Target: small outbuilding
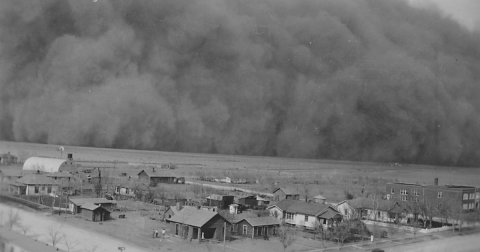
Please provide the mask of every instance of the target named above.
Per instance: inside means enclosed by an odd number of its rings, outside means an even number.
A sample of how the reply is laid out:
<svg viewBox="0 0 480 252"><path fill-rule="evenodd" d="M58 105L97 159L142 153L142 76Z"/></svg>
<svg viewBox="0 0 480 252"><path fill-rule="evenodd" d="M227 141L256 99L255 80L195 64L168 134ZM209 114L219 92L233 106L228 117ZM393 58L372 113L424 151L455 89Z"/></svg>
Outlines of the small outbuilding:
<svg viewBox="0 0 480 252"><path fill-rule="evenodd" d="M300 194L295 190L290 189L286 188L277 188L277 189L273 191L273 193L275 201L281 201L287 199L295 200L299 200L300 198Z"/></svg>
<svg viewBox="0 0 480 252"><path fill-rule="evenodd" d="M320 195L318 195L314 197L313 196L313 201L316 203L325 204L326 198L323 196L319 194Z"/></svg>
<svg viewBox="0 0 480 252"><path fill-rule="evenodd" d="M219 208L220 209L225 209L229 207L229 205L233 204L234 202L234 196L228 195L223 195L213 194L207 197L207 206L215 206Z"/></svg>
<svg viewBox="0 0 480 252"><path fill-rule="evenodd" d="M110 211L106 209L99 205L97 205L90 203L86 203L88 204L85 204L80 207L81 209L80 216L81 216L86 219L89 220L96 222L101 221L105 221L110 219Z"/></svg>
<svg viewBox="0 0 480 252"><path fill-rule="evenodd" d="M110 211L117 205L117 201L115 200L111 200L104 198L69 198L69 210L74 214L80 214L82 211L82 206L87 205L94 205L101 206L105 209L109 211Z"/></svg>

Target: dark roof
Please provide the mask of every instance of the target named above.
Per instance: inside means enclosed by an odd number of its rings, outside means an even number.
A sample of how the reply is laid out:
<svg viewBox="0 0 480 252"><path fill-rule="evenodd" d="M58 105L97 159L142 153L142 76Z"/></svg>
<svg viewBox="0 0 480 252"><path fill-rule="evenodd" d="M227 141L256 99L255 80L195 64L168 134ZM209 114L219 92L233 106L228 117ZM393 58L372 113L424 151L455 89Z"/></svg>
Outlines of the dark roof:
<svg viewBox="0 0 480 252"><path fill-rule="evenodd" d="M82 210L83 209L85 209L93 211L99 208L101 208L106 211L110 212L110 211L104 208L99 205L96 205L91 203L87 203L83 205L81 205Z"/></svg>
<svg viewBox="0 0 480 252"><path fill-rule="evenodd" d="M244 220L248 222L250 225L255 226L266 226L275 225L279 225L281 224L279 220L273 217L269 216L264 216L266 217L247 218L244 218Z"/></svg>
<svg viewBox="0 0 480 252"><path fill-rule="evenodd" d="M145 169L138 173L139 176L142 172L145 172L147 176L152 177L164 177L175 178L176 176L174 173L169 170L163 169L155 169L155 171L154 171L151 169Z"/></svg>
<svg viewBox="0 0 480 252"><path fill-rule="evenodd" d="M201 227L203 226L209 221L217 215L222 218L217 212L201 210L198 210L194 208L183 208L182 210L177 213L172 217L168 219L169 221L174 222L180 223L196 227Z"/></svg>
<svg viewBox="0 0 480 252"><path fill-rule="evenodd" d="M222 201L224 197L228 197L228 195L223 195L213 194L207 197L207 199ZM232 195L231 197L233 197Z"/></svg>
<svg viewBox="0 0 480 252"><path fill-rule="evenodd" d="M327 219L331 219L335 217L336 216L342 217L341 216L341 214L337 211L331 208L327 208L326 211L325 211L321 214L318 216L321 218Z"/></svg>
<svg viewBox="0 0 480 252"><path fill-rule="evenodd" d="M284 211L288 209L291 205L292 205L297 203L301 201L299 201L288 199L284 199L286 200L283 200L271 205L269 208L273 206L275 206L279 208Z"/></svg>
<svg viewBox="0 0 480 252"><path fill-rule="evenodd" d="M279 190L283 191L283 193L285 193L287 195L296 195L300 194L296 191L292 189L286 188L278 188L272 192L274 193Z"/></svg>
<svg viewBox="0 0 480 252"><path fill-rule="evenodd" d="M46 252L64 252L64 250L58 249L52 246L47 245L43 242L36 241L29 237L15 232L11 231L4 227L0 227L0 241L4 241L7 243L15 244L21 248L25 251Z"/></svg>
<svg viewBox="0 0 480 252"><path fill-rule="evenodd" d="M69 200L73 203L78 206L82 206L86 204L104 204L111 203L109 204L114 204L118 203L114 200L109 200L105 198L69 198Z"/></svg>
<svg viewBox="0 0 480 252"><path fill-rule="evenodd" d="M38 174L28 174L18 179L17 182L22 183L27 185L44 184L57 184L57 182L51 178L48 177L44 175Z"/></svg>
<svg viewBox="0 0 480 252"><path fill-rule="evenodd" d="M69 173L71 172L66 171L62 171L60 172L54 172L46 174L47 177L73 177L73 174Z"/></svg>
<svg viewBox="0 0 480 252"><path fill-rule="evenodd" d="M336 213L338 213L338 211L331 206L327 204L312 203L308 203L303 201L299 201L295 200L286 199L281 201L280 201L273 205L269 206L269 208L271 208L275 206L279 208L283 211L289 212L292 213L297 213L314 216L320 216L327 211L332 210Z"/></svg>
<svg viewBox="0 0 480 252"><path fill-rule="evenodd" d="M17 158L17 157L9 153L3 153L5 154L0 154L0 158Z"/></svg>

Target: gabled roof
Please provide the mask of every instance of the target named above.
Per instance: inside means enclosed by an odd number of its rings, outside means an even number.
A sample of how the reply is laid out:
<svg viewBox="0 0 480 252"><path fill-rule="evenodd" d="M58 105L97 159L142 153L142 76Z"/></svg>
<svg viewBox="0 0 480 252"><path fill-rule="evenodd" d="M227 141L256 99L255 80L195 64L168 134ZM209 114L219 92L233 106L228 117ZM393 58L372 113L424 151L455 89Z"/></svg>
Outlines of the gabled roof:
<svg viewBox="0 0 480 252"><path fill-rule="evenodd" d="M108 204L108 203L112 204L116 204L117 202L114 200L109 200L105 198L69 198L69 200L73 203L78 206L82 206L86 204Z"/></svg>
<svg viewBox="0 0 480 252"><path fill-rule="evenodd" d="M151 178L154 177L164 177L175 178L176 176L174 173L169 170L163 169L155 169L154 171L151 169L145 169L138 173L139 176L142 172L145 172L146 175Z"/></svg>
<svg viewBox="0 0 480 252"><path fill-rule="evenodd" d="M228 197L228 195L223 195L213 194L209 196L207 196L207 199L222 201L224 197Z"/></svg>
<svg viewBox="0 0 480 252"><path fill-rule="evenodd" d="M53 179L41 174L29 174L17 179L17 182L22 183L26 185L45 185L56 184L58 183L54 180Z"/></svg>
<svg viewBox="0 0 480 252"><path fill-rule="evenodd" d="M72 175L70 172L64 171L60 171L62 172L54 172L46 174L47 177L57 177L64 178L73 177L73 173Z"/></svg>
<svg viewBox="0 0 480 252"><path fill-rule="evenodd" d="M325 211L318 216L319 217L325 219L331 219L337 216L340 217L342 217L340 213L332 208L327 208L326 211Z"/></svg>
<svg viewBox="0 0 480 252"><path fill-rule="evenodd" d="M298 195L300 194L296 191L292 189L286 188L278 188L272 192L274 193L279 190L280 190L287 195Z"/></svg>
<svg viewBox="0 0 480 252"><path fill-rule="evenodd" d="M325 200L327 199L323 196L319 194L320 195L318 195L312 198L316 199Z"/></svg>
<svg viewBox="0 0 480 252"><path fill-rule="evenodd" d="M275 206L282 210L282 211L286 211L290 206L299 202L301 201L292 200L290 199L286 199L281 201L280 201L275 204L272 205L267 208L271 208Z"/></svg>
<svg viewBox="0 0 480 252"><path fill-rule="evenodd" d="M248 218L244 218L244 220L254 227L257 226L266 226L275 225L279 225L281 224L279 220L276 218L269 216L263 216L265 217Z"/></svg>
<svg viewBox="0 0 480 252"><path fill-rule="evenodd" d="M169 221L174 222L185 224L191 226L197 227L201 227L203 226L209 221L218 215L220 218L224 219L224 218L216 212L210 211L199 210L190 208L183 208L182 210L177 213L172 217L168 219ZM225 219L227 222L228 220Z"/></svg>
<svg viewBox="0 0 480 252"><path fill-rule="evenodd" d="M338 213L338 211L331 206L327 204L312 203L308 203L306 202L287 199L286 199L268 207L269 209L276 206L277 207L283 211L293 213L297 213L314 216L323 216L321 215L328 211L333 211L334 213Z"/></svg>

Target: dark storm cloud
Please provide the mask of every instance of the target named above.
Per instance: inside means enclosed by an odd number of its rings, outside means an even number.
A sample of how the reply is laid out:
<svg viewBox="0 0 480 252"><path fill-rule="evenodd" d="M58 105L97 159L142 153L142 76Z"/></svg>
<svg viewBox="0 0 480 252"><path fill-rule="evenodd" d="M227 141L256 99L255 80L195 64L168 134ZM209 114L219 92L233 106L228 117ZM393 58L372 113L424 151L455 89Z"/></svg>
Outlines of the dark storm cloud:
<svg viewBox="0 0 480 252"><path fill-rule="evenodd" d="M476 165L480 160L480 103L478 98L480 74L480 37L434 10L412 8L404 1L228 1L222 0L200 1L49 1L1 1L0 6L0 138L7 140L108 147L236 154L420 163L451 165Z"/></svg>

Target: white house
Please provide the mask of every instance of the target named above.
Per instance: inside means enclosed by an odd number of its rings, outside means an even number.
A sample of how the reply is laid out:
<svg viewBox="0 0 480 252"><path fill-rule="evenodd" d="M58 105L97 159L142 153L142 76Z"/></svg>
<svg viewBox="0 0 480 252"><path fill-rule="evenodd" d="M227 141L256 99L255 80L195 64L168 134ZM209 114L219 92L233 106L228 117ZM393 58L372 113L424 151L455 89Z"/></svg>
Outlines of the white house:
<svg viewBox="0 0 480 252"><path fill-rule="evenodd" d="M335 222L341 220L342 216L335 208L330 205L325 204L311 203L293 200L282 200L276 204L268 207L267 209L270 211L270 215L278 218L279 219L284 220L285 223L305 228L312 229L321 224L325 227L331 226Z"/></svg>

